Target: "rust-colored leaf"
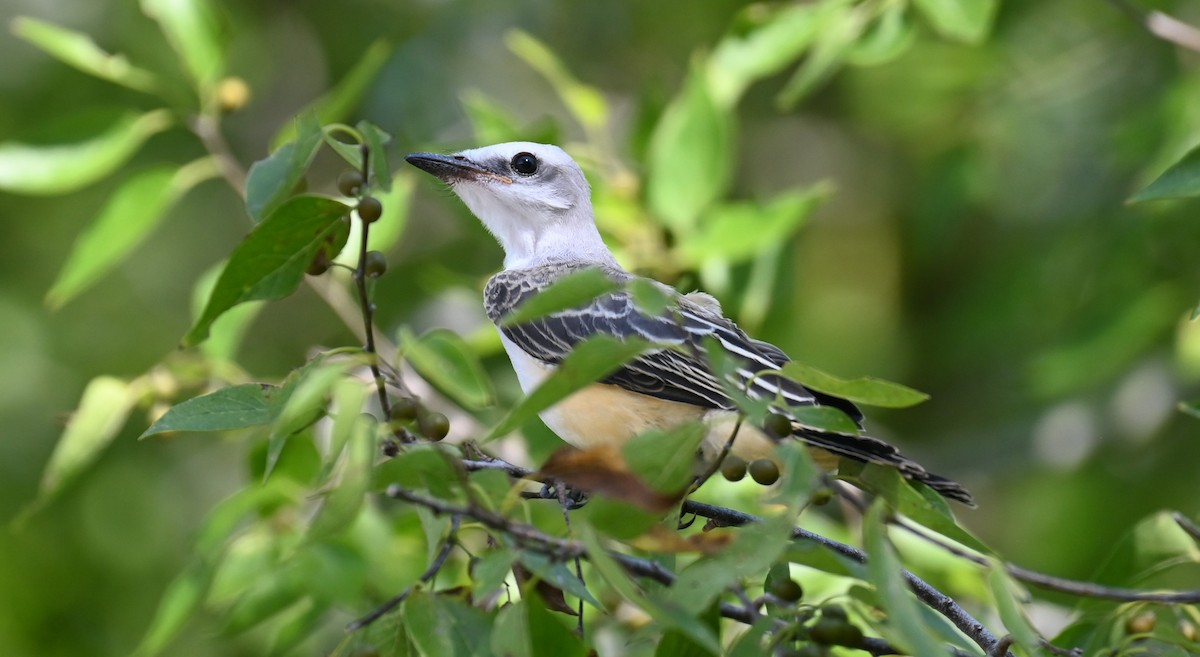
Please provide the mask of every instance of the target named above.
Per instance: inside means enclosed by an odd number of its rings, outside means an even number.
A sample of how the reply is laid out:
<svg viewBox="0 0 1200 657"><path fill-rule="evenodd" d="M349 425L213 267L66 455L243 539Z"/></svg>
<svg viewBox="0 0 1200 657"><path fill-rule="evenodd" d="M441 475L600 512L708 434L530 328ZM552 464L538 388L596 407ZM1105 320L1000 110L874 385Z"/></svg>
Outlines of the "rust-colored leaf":
<svg viewBox="0 0 1200 657"><path fill-rule="evenodd" d="M512 565L513 575L522 591L526 590L532 581L535 589L545 604L547 609L574 616L578 615L577 611L566 602L564 592L559 588L537 577L517 560Z"/></svg>
<svg viewBox="0 0 1200 657"><path fill-rule="evenodd" d="M706 555L715 554L728 545L734 538L734 533L726 531L714 531L684 536L657 524L646 533L627 542L633 547L651 552L662 552L685 553L697 552Z"/></svg>
<svg viewBox="0 0 1200 657"><path fill-rule="evenodd" d="M630 470L619 448L611 445L584 450L569 448L560 449L549 457L542 467L541 474L564 482L571 486L585 491L597 493L613 499L630 503L653 512L664 512L673 507L679 498L658 492L652 488Z"/></svg>

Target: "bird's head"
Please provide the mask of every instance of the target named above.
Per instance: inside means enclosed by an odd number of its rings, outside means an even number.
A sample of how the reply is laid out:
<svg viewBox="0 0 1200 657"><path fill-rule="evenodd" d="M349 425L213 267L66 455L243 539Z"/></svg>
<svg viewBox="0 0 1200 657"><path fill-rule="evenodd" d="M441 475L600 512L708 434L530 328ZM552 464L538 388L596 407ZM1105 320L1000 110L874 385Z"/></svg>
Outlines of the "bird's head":
<svg viewBox="0 0 1200 657"><path fill-rule="evenodd" d="M507 268L521 268L558 260L598 259L606 263L614 264L595 227L588 183L581 169L567 153L557 146L527 142L511 142L462 151L454 154L414 153L405 157L408 162L445 182L496 237L505 251Z"/></svg>

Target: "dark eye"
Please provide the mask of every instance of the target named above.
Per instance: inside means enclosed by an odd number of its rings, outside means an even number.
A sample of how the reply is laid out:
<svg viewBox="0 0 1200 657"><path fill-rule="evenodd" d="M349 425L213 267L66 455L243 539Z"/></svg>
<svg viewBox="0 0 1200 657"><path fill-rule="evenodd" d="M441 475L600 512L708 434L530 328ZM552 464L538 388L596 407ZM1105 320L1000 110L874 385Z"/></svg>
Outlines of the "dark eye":
<svg viewBox="0 0 1200 657"><path fill-rule="evenodd" d="M536 157L530 153L526 152L522 152L513 157L511 164L513 170L522 175L532 175L537 172L539 163Z"/></svg>

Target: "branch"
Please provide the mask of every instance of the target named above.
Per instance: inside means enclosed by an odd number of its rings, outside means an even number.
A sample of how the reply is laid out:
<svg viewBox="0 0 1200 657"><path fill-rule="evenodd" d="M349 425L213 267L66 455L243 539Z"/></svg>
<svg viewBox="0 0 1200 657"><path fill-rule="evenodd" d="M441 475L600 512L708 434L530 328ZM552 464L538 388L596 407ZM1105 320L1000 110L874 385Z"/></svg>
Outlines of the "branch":
<svg viewBox="0 0 1200 657"><path fill-rule="evenodd" d="M451 551L457 544L457 532L461 523L461 515L454 515L449 532L440 550L424 573L420 576L419 581L426 584L435 577L445 563ZM350 633L366 627L402 603L415 589L415 584L381 605L371 612L348 624L345 629L345 633Z"/></svg>

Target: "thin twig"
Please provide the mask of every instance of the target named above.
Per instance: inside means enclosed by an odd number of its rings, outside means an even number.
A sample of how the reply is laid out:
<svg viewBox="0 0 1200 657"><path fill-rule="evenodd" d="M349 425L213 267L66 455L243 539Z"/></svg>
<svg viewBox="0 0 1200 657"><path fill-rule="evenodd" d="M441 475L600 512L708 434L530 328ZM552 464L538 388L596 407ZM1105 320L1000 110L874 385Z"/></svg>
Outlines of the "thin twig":
<svg viewBox="0 0 1200 657"><path fill-rule="evenodd" d="M457 544L457 533L461 523L461 515L453 515L451 527L441 548L429 566L419 579L421 583L426 584L433 579L444 565L450 553ZM399 605L415 590L415 586L411 586L401 593L381 605L371 612L348 624L345 629L345 633L351 633L366 627Z"/></svg>
<svg viewBox="0 0 1200 657"><path fill-rule="evenodd" d="M245 198L247 173L231 150L220 129L218 119L206 113L202 113L193 120L191 126L192 131L200 140L203 146L215 160L220 174L239 196Z"/></svg>
<svg viewBox="0 0 1200 657"><path fill-rule="evenodd" d="M743 423L744 415L739 411L734 426L728 438L717 455L714 461L708 466L703 474L696 479L691 489L691 492L698 490L719 470L723 462L728 456Z"/></svg>
<svg viewBox="0 0 1200 657"><path fill-rule="evenodd" d="M389 417L390 405L386 389L386 383L379 366L379 356L376 351L375 336L373 321L374 305L371 301L367 285L366 265L368 249L370 222L359 215L360 237L358 262L353 275L357 290L365 337L364 351L368 356L368 362L375 383L382 416L385 420ZM366 143L360 144L362 185L360 195L360 202L370 184L370 150Z"/></svg>

